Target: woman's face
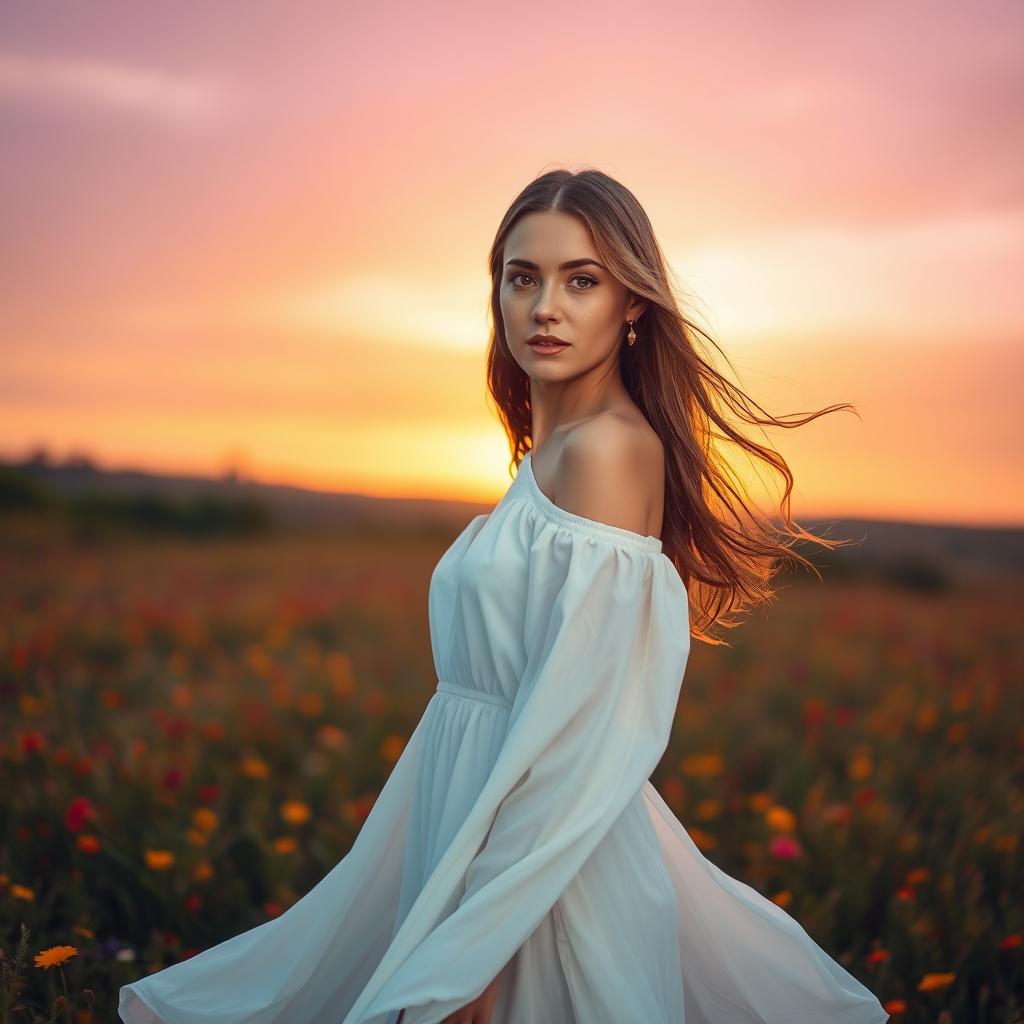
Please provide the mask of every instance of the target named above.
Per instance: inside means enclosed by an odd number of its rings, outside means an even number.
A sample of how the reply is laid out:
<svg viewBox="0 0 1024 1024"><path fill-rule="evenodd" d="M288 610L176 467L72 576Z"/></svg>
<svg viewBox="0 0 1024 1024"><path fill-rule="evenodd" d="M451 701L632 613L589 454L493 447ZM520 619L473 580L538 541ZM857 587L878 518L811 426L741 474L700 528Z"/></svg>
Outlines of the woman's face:
<svg viewBox="0 0 1024 1024"><path fill-rule="evenodd" d="M575 215L554 211L528 213L519 219L506 239L500 289L500 304L508 346L515 360L532 379L567 380L615 357L627 331L626 321L640 316L647 303L635 297L600 264L586 225ZM550 354L532 348L527 342L536 334L555 336L567 344Z"/></svg>

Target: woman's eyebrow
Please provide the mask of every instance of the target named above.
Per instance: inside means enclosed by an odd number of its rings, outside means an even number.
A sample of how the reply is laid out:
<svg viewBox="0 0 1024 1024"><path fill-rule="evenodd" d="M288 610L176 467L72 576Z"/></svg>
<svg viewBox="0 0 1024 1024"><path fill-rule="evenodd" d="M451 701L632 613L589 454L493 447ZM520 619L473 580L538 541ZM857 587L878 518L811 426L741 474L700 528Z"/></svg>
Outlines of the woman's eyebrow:
<svg viewBox="0 0 1024 1024"><path fill-rule="evenodd" d="M596 260L589 258L583 258L564 262L558 266L558 270L565 270L588 265L594 265L605 271L607 269ZM513 258L506 261L506 266L519 266L527 269L536 271L540 269L538 264L524 259Z"/></svg>

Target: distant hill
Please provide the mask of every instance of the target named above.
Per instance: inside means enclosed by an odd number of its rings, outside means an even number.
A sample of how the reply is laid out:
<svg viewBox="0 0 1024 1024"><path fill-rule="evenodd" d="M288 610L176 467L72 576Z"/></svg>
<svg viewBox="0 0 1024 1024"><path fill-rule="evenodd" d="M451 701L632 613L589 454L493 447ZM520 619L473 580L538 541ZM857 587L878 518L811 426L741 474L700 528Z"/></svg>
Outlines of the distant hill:
<svg viewBox="0 0 1024 1024"><path fill-rule="evenodd" d="M177 501L213 498L232 503L254 502L268 510L275 526L288 530L317 530L346 532L356 530L439 530L445 532L490 509L488 505L457 500L378 497L353 493L320 491L294 486L251 482L231 475L217 478L167 475L131 469L106 470L79 456L58 464L38 455L19 462L0 462L0 467L65 499L89 497L136 497L143 495Z"/></svg>
<svg viewBox="0 0 1024 1024"><path fill-rule="evenodd" d="M278 530L368 534L395 533L447 536L461 528L473 516L490 510L491 505L456 500L378 497L344 492L326 492L293 486L257 483L229 475L218 478L165 475L135 470L105 470L80 456L58 464L39 453L19 462L0 462L0 512L19 508L31 510L34 501L85 502L95 511L120 503L147 501L155 508L185 502L208 503L199 507L225 517L224 509L245 509L246 514L236 517L241 524L265 522ZM812 544L797 547L827 576L868 575L889 576L895 582L930 590L950 583L1017 578L1024 574L1024 528L995 528L906 523L857 518L801 519L799 525L831 539L850 539L855 543L831 552Z"/></svg>

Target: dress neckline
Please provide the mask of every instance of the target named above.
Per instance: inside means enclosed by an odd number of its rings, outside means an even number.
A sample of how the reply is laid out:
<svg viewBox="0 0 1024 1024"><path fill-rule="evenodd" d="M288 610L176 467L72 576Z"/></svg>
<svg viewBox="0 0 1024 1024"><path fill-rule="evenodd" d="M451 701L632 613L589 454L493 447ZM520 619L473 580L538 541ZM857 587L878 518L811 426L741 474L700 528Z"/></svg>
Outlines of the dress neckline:
<svg viewBox="0 0 1024 1024"><path fill-rule="evenodd" d="M569 511L554 503L541 489L533 472L532 459L532 451L528 450L521 461L521 466L525 467L524 473L529 492L537 506L550 520L578 532L587 533L656 554L662 552L663 545L661 539L652 535L646 535L586 517Z"/></svg>

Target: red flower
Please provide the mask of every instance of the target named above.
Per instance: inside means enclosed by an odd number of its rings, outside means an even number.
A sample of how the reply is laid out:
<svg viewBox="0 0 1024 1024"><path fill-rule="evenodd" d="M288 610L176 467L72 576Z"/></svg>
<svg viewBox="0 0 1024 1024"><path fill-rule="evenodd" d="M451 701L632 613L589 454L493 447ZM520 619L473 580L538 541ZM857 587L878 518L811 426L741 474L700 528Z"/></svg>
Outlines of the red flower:
<svg viewBox="0 0 1024 1024"><path fill-rule="evenodd" d="M814 728L820 725L826 717L827 711L825 704L821 699L812 697L807 700L804 705L803 712L804 723L807 728Z"/></svg>
<svg viewBox="0 0 1024 1024"><path fill-rule="evenodd" d="M198 802L204 804L208 805L216 803L220 798L221 790L219 785L215 784L204 784L197 787L196 797Z"/></svg>
<svg viewBox="0 0 1024 1024"><path fill-rule="evenodd" d="M849 805L841 803L832 803L825 807L823 814L824 819L831 824L844 824L849 821L851 814Z"/></svg>
<svg viewBox="0 0 1024 1024"><path fill-rule="evenodd" d="M95 808L87 797L76 797L69 804L65 813L65 823L68 829L73 832L79 832L85 826L86 822L95 817Z"/></svg>
<svg viewBox="0 0 1024 1024"><path fill-rule="evenodd" d="M37 731L28 731L30 732L21 733L19 737L21 749L25 753L35 753L42 749L45 741L43 735Z"/></svg>
<svg viewBox="0 0 1024 1024"><path fill-rule="evenodd" d="M857 790L854 796L854 800L858 806L865 806L873 802L875 798L875 790L869 786L864 786Z"/></svg>
<svg viewBox="0 0 1024 1024"><path fill-rule="evenodd" d="M181 787L183 779L183 775L180 769L176 767L171 767L165 772L161 780L162 786L166 789L177 789Z"/></svg>
<svg viewBox="0 0 1024 1024"><path fill-rule="evenodd" d="M835 708L834 713L834 720L835 724L841 727L847 727L853 720L854 716L854 712L853 708L847 705L842 705Z"/></svg>

